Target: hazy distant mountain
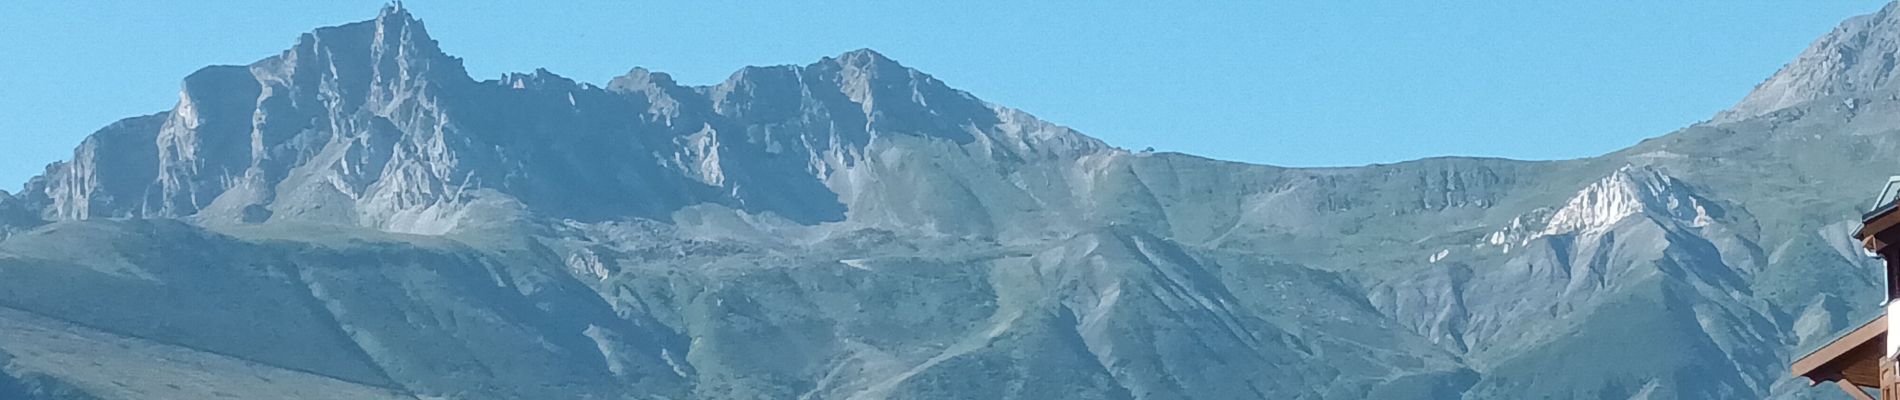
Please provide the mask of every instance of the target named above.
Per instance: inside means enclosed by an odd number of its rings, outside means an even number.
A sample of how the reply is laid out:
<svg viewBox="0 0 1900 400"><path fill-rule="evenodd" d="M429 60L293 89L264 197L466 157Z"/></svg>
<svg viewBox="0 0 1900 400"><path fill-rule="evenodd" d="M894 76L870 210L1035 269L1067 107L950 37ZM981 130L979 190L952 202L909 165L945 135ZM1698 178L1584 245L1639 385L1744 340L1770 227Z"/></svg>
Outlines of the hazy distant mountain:
<svg viewBox="0 0 1900 400"><path fill-rule="evenodd" d="M1900 53L1900 11L1895 4L1890 4L1874 14L1852 17L1813 44L1793 61L1760 85L1734 107L1718 114L1714 122L1732 122L1758 116L1821 98L1892 90L1900 72L1896 67Z"/></svg>
<svg viewBox="0 0 1900 400"><path fill-rule="evenodd" d="M1849 21L1715 122L1687 128L1602 157L1552 162L1446 158L1353 168L1293 169L1124 150L1012 109L988 103L867 49L799 66L748 67L715 86L690 86L638 67L601 88L541 71L476 81L403 9L389 6L373 21L317 29L284 53L244 66L209 67L186 78L175 109L106 126L0 206L0 398L52 399L283 398L1116 399L1797 398L1839 396L1785 376L1788 361L1874 312L1878 272L1847 235L1900 151L1900 101L1883 86L1896 53L1891 8Z"/></svg>

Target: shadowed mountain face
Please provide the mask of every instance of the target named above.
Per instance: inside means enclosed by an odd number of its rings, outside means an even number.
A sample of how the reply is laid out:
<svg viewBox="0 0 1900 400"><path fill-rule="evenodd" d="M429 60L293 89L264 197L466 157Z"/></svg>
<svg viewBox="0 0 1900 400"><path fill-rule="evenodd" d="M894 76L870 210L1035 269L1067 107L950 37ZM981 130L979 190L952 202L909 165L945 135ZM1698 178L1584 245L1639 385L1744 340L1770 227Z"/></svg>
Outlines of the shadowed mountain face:
<svg viewBox="0 0 1900 400"><path fill-rule="evenodd" d="M477 82L404 9L389 6L375 20L315 30L283 53L246 66L213 66L186 77L175 109L108 125L0 206L0 397L38 399L292 398L1105 399L1811 398L1836 395L1785 376L1787 361L1874 313L1878 272L1848 236L1875 183L1900 167L1900 101L1884 83L1896 53L1891 9L1851 20L1718 119L1599 157L1549 162L1447 158L1353 168L1292 169L1123 150L966 93L867 49L799 66L747 67L715 86L683 86L662 73L637 68L601 87L538 71Z"/></svg>

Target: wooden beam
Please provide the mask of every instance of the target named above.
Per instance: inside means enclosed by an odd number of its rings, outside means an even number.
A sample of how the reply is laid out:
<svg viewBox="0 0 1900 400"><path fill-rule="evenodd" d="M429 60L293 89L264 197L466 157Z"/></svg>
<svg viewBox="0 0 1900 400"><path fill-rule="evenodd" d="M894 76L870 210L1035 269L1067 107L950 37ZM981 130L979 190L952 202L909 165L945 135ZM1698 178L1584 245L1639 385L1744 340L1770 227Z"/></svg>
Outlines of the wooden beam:
<svg viewBox="0 0 1900 400"><path fill-rule="evenodd" d="M1840 389L1856 400L1876 400L1871 396L1862 389L1854 384L1844 379L1834 381Z"/></svg>
<svg viewBox="0 0 1900 400"><path fill-rule="evenodd" d="M1883 314L1794 362L1791 371L1795 376L1801 376L1820 381L1830 380L1859 363L1871 362L1877 372L1879 353L1884 352L1884 343L1881 339L1886 336L1887 317ZM1848 382L1877 386L1876 382ZM1880 351L1855 351L1864 347Z"/></svg>
<svg viewBox="0 0 1900 400"><path fill-rule="evenodd" d="M1862 229L1857 232L1855 236L1859 238L1867 237L1900 225L1900 212L1894 212L1897 210L1887 210L1889 211L1876 216L1871 220L1864 221Z"/></svg>
<svg viewBox="0 0 1900 400"><path fill-rule="evenodd" d="M1867 236L1863 244L1863 248L1875 253L1887 256L1886 251L1890 245L1900 238L1900 230L1891 229L1886 231L1875 232Z"/></svg>

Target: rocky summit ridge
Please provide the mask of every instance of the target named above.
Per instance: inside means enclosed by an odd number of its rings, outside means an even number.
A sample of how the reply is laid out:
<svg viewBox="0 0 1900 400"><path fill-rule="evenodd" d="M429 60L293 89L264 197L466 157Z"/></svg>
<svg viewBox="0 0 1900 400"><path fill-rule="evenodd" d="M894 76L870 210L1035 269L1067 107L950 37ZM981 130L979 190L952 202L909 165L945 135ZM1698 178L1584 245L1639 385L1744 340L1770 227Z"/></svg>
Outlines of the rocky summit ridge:
<svg viewBox="0 0 1900 400"><path fill-rule="evenodd" d="M1031 162L1060 157L1073 158L1108 150L1102 143L1012 110L990 105L870 50L859 50L804 66L749 67L714 87L683 87L665 74L636 69L602 87L577 83L544 70L486 81L469 80L459 59L443 54L422 24L401 8L389 7L375 20L322 29L303 36L291 50L246 66L209 67L186 78L177 107L168 112L116 124L89 138L71 161L55 165L25 188L23 201L55 220L107 217L193 217L210 221L260 221L277 218L351 223L389 231L441 234L452 230L485 199L583 220L661 216L689 204L716 203L808 223L843 220L844 208L824 186L886 141L934 138L994 162Z"/></svg>
<svg viewBox="0 0 1900 400"><path fill-rule="evenodd" d="M1885 22L1894 7L1849 21L1717 119L1597 157L1560 161L1442 158L1351 168L1284 168L1121 149L1015 109L992 104L873 51L858 50L800 65L743 68L721 83L696 87L639 67L598 87L542 70L474 80L408 10L392 4L374 20L316 29L284 52L248 65L208 67L186 77L174 109L112 123L0 203L0 399L195 399L265 393L285 398L906 399L1209 399L1822 398L1836 393L1785 376L1788 360L1872 315L1879 292L1877 271L1848 236L1873 184L1900 167L1900 100L1886 93L1879 60L1895 57Z"/></svg>
<svg viewBox="0 0 1900 400"><path fill-rule="evenodd" d="M1900 69L1896 69L1896 54L1900 54L1900 9L1893 3L1872 14L1850 18L1815 42L1792 62L1786 65L1730 109L1717 114L1713 120L1717 122L1729 122L1758 116L1806 102L1828 97L1894 91L1894 79L1900 76Z"/></svg>

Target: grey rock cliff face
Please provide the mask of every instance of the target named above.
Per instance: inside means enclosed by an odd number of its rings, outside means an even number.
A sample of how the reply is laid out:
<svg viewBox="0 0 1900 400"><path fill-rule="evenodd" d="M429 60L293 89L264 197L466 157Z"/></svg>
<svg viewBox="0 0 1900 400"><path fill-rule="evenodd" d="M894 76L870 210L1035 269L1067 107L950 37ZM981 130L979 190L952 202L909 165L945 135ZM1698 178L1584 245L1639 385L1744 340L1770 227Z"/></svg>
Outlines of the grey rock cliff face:
<svg viewBox="0 0 1900 400"><path fill-rule="evenodd" d="M197 399L243 389L295 398L1104 399L1808 398L1824 394L1784 375L1786 362L1875 310L1878 271L1847 236L1872 184L1900 157L1900 101L1878 95L1891 69L1870 62L1900 52L1882 40L1891 9L1849 22L1723 117L1604 156L1551 162L1448 157L1352 168L1283 168L1120 149L1018 110L991 104L870 50L856 50L801 66L746 67L713 86L683 85L664 73L637 68L598 87L541 70L477 81L405 9L392 5L371 21L317 29L282 53L246 66L209 67L186 78L174 109L108 125L13 196L0 192L0 331L32 340L0 340L0 395Z"/></svg>
<svg viewBox="0 0 1900 400"><path fill-rule="evenodd" d="M938 142L988 163L1028 163L1085 156L1110 150L1100 142L1011 110L993 106L866 49L800 67L747 68L715 87L680 86L665 74L637 69L601 88L540 71L479 82L468 79L458 60L441 53L421 23L394 7L375 20L320 30L301 38L294 49L245 67L210 67L187 78L176 109L161 116L128 120L98 134L67 163L50 170L46 181L27 188L52 220L123 216L200 218L213 221L284 218L353 223L384 230L437 234L451 231L481 200L493 200L573 219L661 218L686 205L712 203L809 223L844 220L847 207L835 192L874 191L874 172L856 172L868 156L904 157L885 150L900 141Z"/></svg>

